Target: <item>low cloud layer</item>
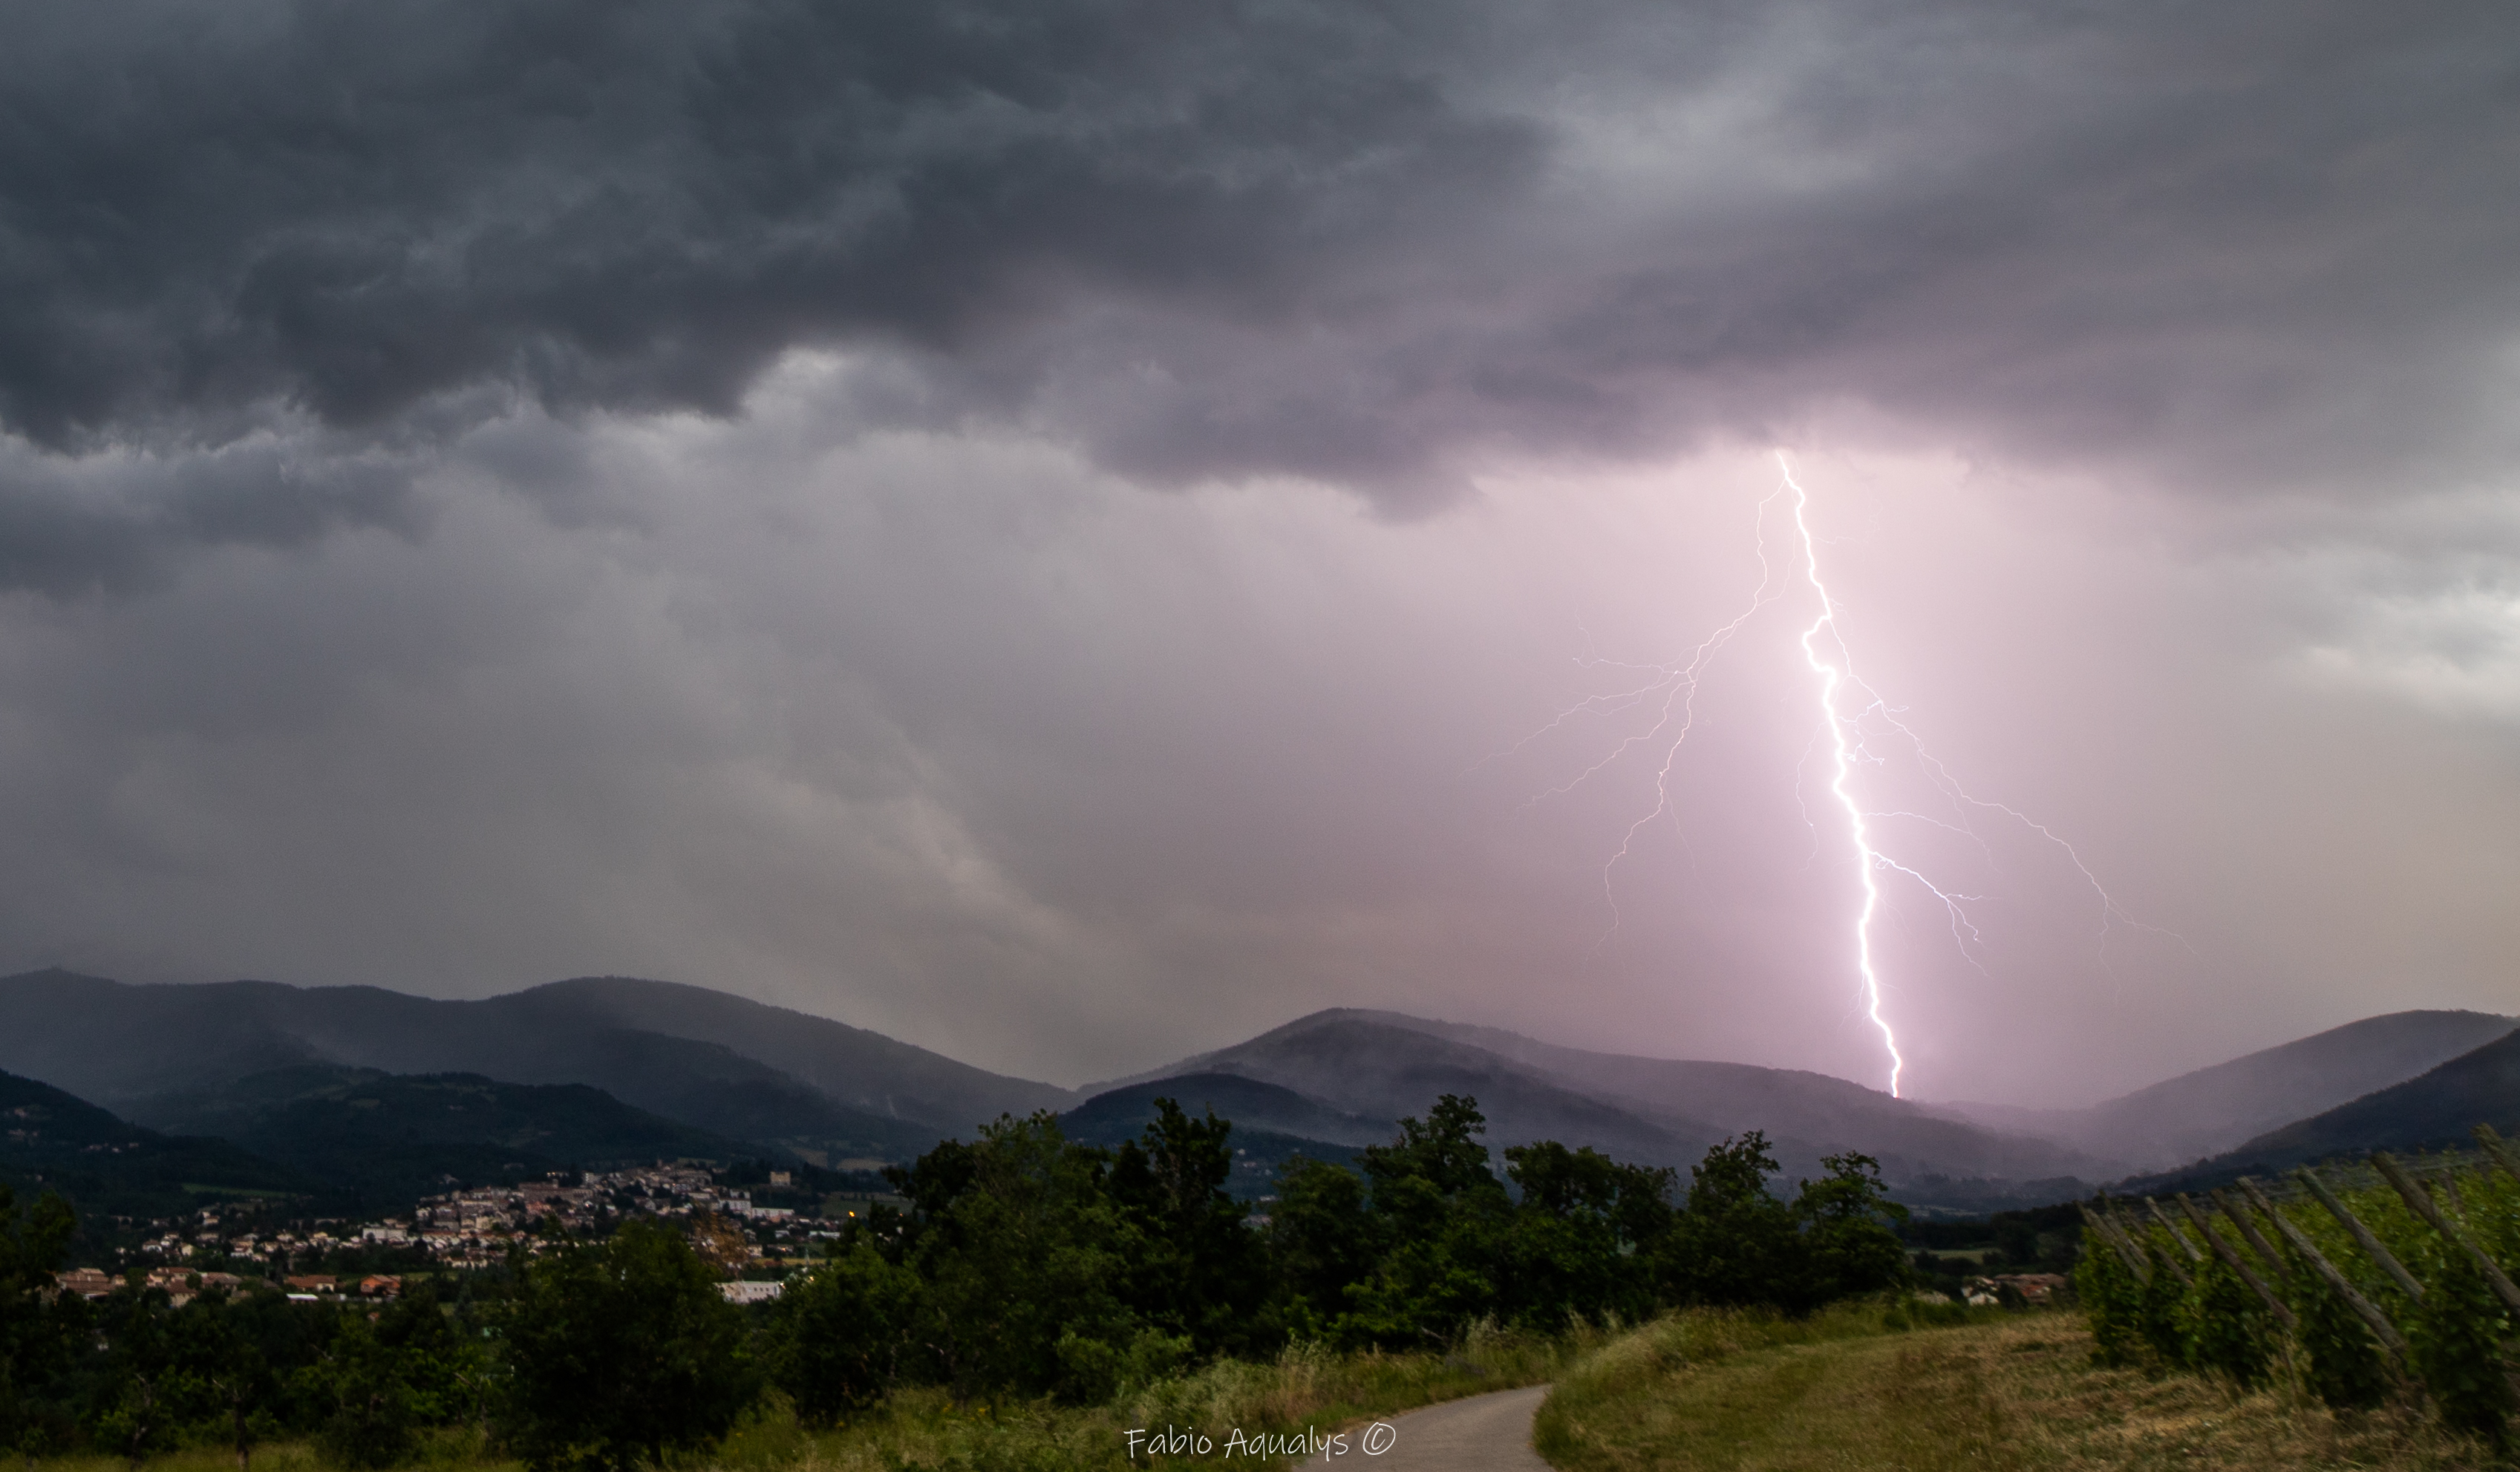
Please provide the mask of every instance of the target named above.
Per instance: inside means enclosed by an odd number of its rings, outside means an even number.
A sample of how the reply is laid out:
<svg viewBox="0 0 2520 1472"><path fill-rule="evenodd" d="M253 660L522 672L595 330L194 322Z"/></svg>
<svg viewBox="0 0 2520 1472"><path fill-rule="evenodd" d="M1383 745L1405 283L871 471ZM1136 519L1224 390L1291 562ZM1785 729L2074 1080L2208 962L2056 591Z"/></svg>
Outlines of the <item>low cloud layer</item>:
<svg viewBox="0 0 2520 1472"><path fill-rule="evenodd" d="M2514 775L2495 753L2520 701L2511 465L2520 21L2478 6L1995 13L1960 6L663 5L17 7L0 83L0 812L11 824L0 953L171 980L248 972L472 993L596 969L665 974L796 1002L1035 1074L1118 1072L1327 1004L1412 1005L1659 1051L1759 1057L1871 1078L1871 1042L1846 1016L1835 870L1799 805L1791 609L1745 637L1685 769L1700 784L1603 883L1649 781L1625 765L1541 803L1625 730L1608 723L1513 749L1621 660L1667 660L1737 609L1769 443L1806 448L1867 654L1971 770L2074 832L2148 931L2091 937L2080 882L2032 846L1981 854L2013 917L1972 965L1908 914L1923 1075L1944 1094L2091 1092L2397 1004L2489 1004L2519 941L2498 917Z"/></svg>

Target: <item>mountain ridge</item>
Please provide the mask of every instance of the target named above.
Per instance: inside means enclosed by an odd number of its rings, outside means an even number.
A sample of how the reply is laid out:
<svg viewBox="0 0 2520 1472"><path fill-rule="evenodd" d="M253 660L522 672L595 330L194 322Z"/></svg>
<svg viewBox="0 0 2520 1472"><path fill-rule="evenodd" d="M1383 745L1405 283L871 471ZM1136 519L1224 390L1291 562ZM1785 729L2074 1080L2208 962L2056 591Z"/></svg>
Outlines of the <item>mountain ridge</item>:
<svg viewBox="0 0 2520 1472"><path fill-rule="evenodd" d="M166 1099L284 1069L364 1069L405 1078L470 1074L502 1086L585 1086L676 1127L818 1164L906 1159L1003 1113L1061 1112L1079 1131L1135 1133L1158 1091L1201 1095L1272 1152L1357 1149L1448 1093L1478 1098L1495 1147L1551 1137L1642 1164L1691 1167L1717 1140L1762 1130L1788 1177L1817 1175L1827 1154L1866 1153L1915 1205L2050 1198L2130 1174L2188 1139L2246 1139L2295 1124L2345 1102L2341 1089L2389 1089L2520 1026L2498 1014L2440 1011L2386 1013L2163 1081L2081 1112L1921 1104L1824 1074L1711 1060L1652 1058L1576 1048L1491 1027L1357 1007L1317 1010L1229 1046L1081 1091L998 1075L864 1029L686 984L588 975L470 1002L429 999L364 986L303 988L254 981L146 987L54 969L0 978L0 1068L40 1079L87 1101L192 1126Z"/></svg>
<svg viewBox="0 0 2520 1472"><path fill-rule="evenodd" d="M2129 1183L2134 1190L2193 1190L2226 1183L2242 1175L2271 1175L2339 1155L2362 1156L2376 1150L2416 1151L2474 1148L2473 1128L2484 1123L2506 1135L2520 1135L2520 1032L2514 1032L2404 1081L2255 1137L2225 1153Z"/></svg>
<svg viewBox="0 0 2520 1472"><path fill-rule="evenodd" d="M2039 1134L2086 1148L2096 1138L2115 1142L2131 1171L2157 1171L2224 1153L2261 1135L2408 1080L2520 1029L2520 1018L2465 1010L2412 1009L2367 1017L2182 1074L2079 1110L2033 1110L2010 1106L1959 1103L1935 1106L1959 1117Z"/></svg>
<svg viewBox="0 0 2520 1472"><path fill-rule="evenodd" d="M209 1087L271 1069L310 1064L372 1068L400 1076L470 1072L515 1084L590 1084L631 1105L717 1133L783 1145L808 1155L899 1157L998 1114L1073 1102L1072 1091L996 1075L844 1025L679 984L581 979L477 1001L430 1000L365 986L303 988L254 981L150 986L50 970L0 978L0 1067L51 1082L72 1093L111 1106L188 1088ZM863 1108L721 1042L616 1025L621 1016L670 1012L677 1003L700 1014L696 1030L742 1036L743 1024L788 1035L782 1055L805 1061L819 1041L858 1060L890 1058L924 1088L892 1090L889 1114ZM849 1060L826 1058L817 1075L835 1079Z"/></svg>
<svg viewBox="0 0 2520 1472"><path fill-rule="evenodd" d="M724 1162L764 1153L758 1146L684 1125L625 1103L592 1085L507 1083L469 1073L410 1075L327 1064L301 1064L243 1077L228 1084L159 1094L136 1102L132 1118L171 1134L218 1137L323 1183L325 1195L347 1197L362 1211L392 1210L454 1182L467 1185L576 1170L697 1157Z"/></svg>

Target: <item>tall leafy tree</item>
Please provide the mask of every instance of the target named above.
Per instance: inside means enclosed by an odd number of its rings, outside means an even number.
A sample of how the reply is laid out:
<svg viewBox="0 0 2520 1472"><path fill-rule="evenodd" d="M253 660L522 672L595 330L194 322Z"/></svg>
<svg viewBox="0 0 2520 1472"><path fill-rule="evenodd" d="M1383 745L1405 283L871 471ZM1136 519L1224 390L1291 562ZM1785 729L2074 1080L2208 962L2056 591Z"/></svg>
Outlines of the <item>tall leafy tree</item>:
<svg viewBox="0 0 2520 1472"><path fill-rule="evenodd" d="M425 1412L413 1384L413 1357L385 1339L375 1324L356 1315L343 1317L327 1347L321 1371L315 1378L328 1408L317 1434L317 1445L330 1465L351 1469L378 1469L395 1466L415 1454Z"/></svg>
<svg viewBox="0 0 2520 1472"><path fill-rule="evenodd" d="M897 1384L922 1378L922 1346L917 1339L928 1317L925 1284L912 1268L888 1259L863 1234L800 1276L791 1278L771 1312L767 1336L771 1375L808 1425L830 1424L850 1411L876 1403Z"/></svg>
<svg viewBox="0 0 2520 1472"><path fill-rule="evenodd" d="M1523 1323L1554 1329L1570 1313L1597 1319L1612 1313L1634 1320L1648 1316L1656 1307L1654 1285L1641 1265L1671 1229L1673 1171L1621 1164L1589 1147L1572 1150L1553 1140L1507 1149L1508 1176L1522 1192L1505 1247L1506 1270L1501 1275L1501 1313Z"/></svg>
<svg viewBox="0 0 2520 1472"><path fill-rule="evenodd" d="M1371 1211L1379 1261L1375 1271L1348 1291L1354 1309L1342 1324L1343 1336L1353 1341L1397 1345L1448 1342L1473 1319L1496 1312L1505 1234L1511 1212L1510 1194L1494 1170L1484 1141L1485 1121L1473 1097L1441 1095L1425 1119L1404 1118L1392 1145L1368 1147L1359 1158L1371 1184Z"/></svg>
<svg viewBox="0 0 2520 1472"><path fill-rule="evenodd" d="M1288 1329L1308 1337L1328 1337L1348 1308L1347 1288L1370 1275L1377 1257L1363 1177L1339 1164L1297 1157L1282 1168L1265 1235L1286 1302L1282 1314Z"/></svg>
<svg viewBox="0 0 2520 1472"><path fill-rule="evenodd" d="M1659 1265L1667 1295L1677 1302L1721 1305L1778 1304L1804 1272L1802 1245L1792 1208L1770 1193L1766 1182L1779 1170L1762 1132L1753 1131L1715 1145L1692 1171L1685 1208L1665 1243Z"/></svg>
<svg viewBox="0 0 2520 1472"><path fill-rule="evenodd" d="M1119 1291L1128 1265L1121 1214L1106 1185L1107 1157L1102 1151L1067 1140L1055 1116L1045 1111L1023 1119L1002 1116L968 1145L949 1140L905 1170L886 1173L914 1207L914 1220L895 1227L901 1258L924 1282L918 1337L938 1375L962 1395L1000 1389L1092 1400L1108 1391L1121 1357L1142 1326Z"/></svg>
<svg viewBox="0 0 2520 1472"><path fill-rule="evenodd" d="M59 1398L80 1335L81 1315L75 1301L64 1301L55 1289L55 1276L63 1267L77 1224L69 1205L56 1193L47 1192L22 1211L11 1188L0 1183L0 1430L8 1450L31 1457L59 1440L68 1417Z"/></svg>
<svg viewBox="0 0 2520 1472"><path fill-rule="evenodd" d="M1806 1313L1833 1300L1882 1291L1908 1283L1912 1267L1896 1229L1909 1216L1907 1208L1890 1200L1876 1160L1860 1152L1823 1157L1824 1177L1802 1182L1792 1208L1802 1231L1805 1261L1802 1275L1793 1286L1800 1291L1780 1299L1783 1308Z"/></svg>
<svg viewBox="0 0 2520 1472"><path fill-rule="evenodd" d="M499 1320L508 1372L504 1426L510 1444L536 1472L616 1472L720 1440L758 1396L761 1382L747 1348L744 1316L718 1291L716 1276L681 1234L656 1222L633 1221L604 1244L561 1238L524 1264L517 1292Z"/></svg>
<svg viewBox="0 0 2520 1472"><path fill-rule="evenodd" d="M1129 1233L1130 1269L1123 1279L1122 1296L1143 1321L1166 1332L1187 1336L1201 1354L1248 1348L1261 1330L1259 1312L1269 1289L1262 1244L1247 1225L1248 1208L1223 1189L1234 1168L1230 1124L1209 1111L1203 1120L1191 1120L1175 1099L1157 1098L1157 1118L1147 1126L1140 1140L1123 1143L1113 1161L1107 1182Z"/></svg>
<svg viewBox="0 0 2520 1472"><path fill-rule="evenodd" d="M128 1458L135 1466L151 1454L173 1445L184 1418L177 1375L170 1295L162 1289L140 1286L137 1275L106 1298L98 1317L103 1348L89 1390L87 1432L101 1446Z"/></svg>
<svg viewBox="0 0 2520 1472"><path fill-rule="evenodd" d="M212 1289L173 1312L167 1321L168 1360L163 1385L193 1436L223 1441L235 1454L240 1472L248 1472L253 1448L283 1431L283 1379L248 1308L233 1301L224 1290ZM280 1296L267 1292L253 1297L269 1300Z"/></svg>

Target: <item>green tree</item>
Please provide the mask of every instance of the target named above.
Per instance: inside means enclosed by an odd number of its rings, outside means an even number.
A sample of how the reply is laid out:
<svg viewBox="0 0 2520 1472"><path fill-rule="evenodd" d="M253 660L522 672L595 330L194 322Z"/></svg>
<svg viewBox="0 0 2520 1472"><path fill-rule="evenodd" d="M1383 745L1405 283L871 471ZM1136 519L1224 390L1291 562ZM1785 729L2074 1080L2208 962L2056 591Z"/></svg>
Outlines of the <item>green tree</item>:
<svg viewBox="0 0 2520 1472"><path fill-rule="evenodd" d="M915 1205L914 1220L899 1226L896 1250L925 1284L917 1337L938 1375L963 1397L1005 1390L1095 1401L1107 1393L1142 1326L1120 1297L1125 1234L1118 1207L1105 1187L1105 1154L1066 1139L1055 1116L1045 1111L1024 1119L1003 1116L968 1145L950 1140L888 1177Z"/></svg>
<svg viewBox="0 0 2520 1472"><path fill-rule="evenodd" d="M1488 1146L1478 1137L1486 1133L1486 1123L1473 1096L1440 1095L1424 1121L1406 1117L1399 1122L1399 1135L1391 1144L1366 1147L1359 1157L1366 1175L1376 1186L1405 1182L1422 1182L1428 1194L1421 1199L1447 1206L1468 1203L1505 1204L1508 1193L1495 1174ZM1377 1200L1376 1212L1405 1227L1410 1207L1395 1204L1388 1209Z"/></svg>
<svg viewBox="0 0 2520 1472"><path fill-rule="evenodd" d="M1374 1271L1346 1290L1353 1309L1340 1323L1342 1338L1385 1345L1447 1343L1473 1319L1494 1313L1512 1203L1505 1184L1494 1173L1482 1136L1487 1128L1473 1097L1440 1095L1424 1121L1406 1117L1392 1145L1366 1147L1359 1159L1371 1183L1372 1236L1379 1255Z"/></svg>
<svg viewBox="0 0 2520 1472"><path fill-rule="evenodd" d="M329 1345L320 1375L322 1393L330 1407L318 1430L315 1444L326 1461L336 1467L359 1469L390 1468L410 1459L417 1450L423 1416L404 1359L363 1316L346 1316Z"/></svg>
<svg viewBox="0 0 2520 1472"><path fill-rule="evenodd" d="M418 1425L438 1426L462 1422L478 1405L478 1388L486 1381L489 1356L478 1334L467 1334L458 1315L441 1302L435 1284L424 1279L413 1282L406 1292L376 1313L373 1323L376 1341L393 1364Z"/></svg>
<svg viewBox="0 0 2520 1472"><path fill-rule="evenodd" d="M771 1311L768 1338L771 1375L808 1425L829 1425L850 1411L878 1402L894 1386L915 1376L922 1353L913 1338L926 1316L924 1284L912 1269L884 1258L867 1237L860 1236L802 1275L791 1278Z"/></svg>
<svg viewBox="0 0 2520 1472"><path fill-rule="evenodd" d="M60 1400L85 1316L75 1300L64 1301L53 1286L77 1227L70 1207L60 1195L48 1191L22 1212L10 1187L0 1183L0 1431L8 1449L30 1458L58 1442L68 1417Z"/></svg>
<svg viewBox="0 0 2520 1472"><path fill-rule="evenodd" d="M1858 1152L1823 1157L1824 1177L1801 1182L1792 1210L1802 1233L1801 1273L1783 1306L1796 1312L1808 1312L1825 1303L1905 1286L1911 1279L1910 1264L1896 1228L1909 1218L1907 1208L1888 1199L1876 1159Z"/></svg>
<svg viewBox="0 0 2520 1472"><path fill-rule="evenodd" d="M1122 1297L1143 1322L1167 1333L1187 1337L1204 1354L1249 1349L1263 1338L1259 1314L1269 1290L1263 1243L1247 1225L1248 1209L1223 1189L1234 1169L1230 1124L1209 1111L1203 1120L1192 1120L1173 1098L1156 1098L1157 1118L1147 1126L1140 1140L1123 1143L1112 1161L1107 1183L1127 1230L1128 1270L1122 1281Z"/></svg>
<svg viewBox="0 0 2520 1472"><path fill-rule="evenodd" d="M1347 1288L1371 1275L1376 1257L1364 1179L1342 1165L1298 1156L1282 1168L1265 1233L1277 1279L1287 1299L1283 1314L1289 1330L1308 1337L1328 1337L1348 1307Z"/></svg>
<svg viewBox="0 0 2520 1472"><path fill-rule="evenodd" d="M174 1311L167 1320L168 1362L159 1383L192 1430L186 1439L220 1440L234 1451L241 1472L248 1468L254 1447L282 1431L283 1381L248 1313L222 1289L212 1289Z"/></svg>
<svg viewBox="0 0 2520 1472"><path fill-rule="evenodd" d="M1589 1147L1571 1150L1555 1140L1507 1148L1508 1175L1521 1192L1505 1244L1501 1314L1510 1319L1538 1327L1557 1328L1571 1313L1598 1319L1612 1313L1635 1321L1650 1316L1655 1306L1652 1283L1638 1268L1640 1253L1648 1253L1669 1232L1675 1215L1670 1200L1675 1172L1621 1164Z"/></svg>
<svg viewBox="0 0 2520 1472"><path fill-rule="evenodd" d="M1658 1268L1668 1295L1677 1302L1715 1305L1785 1305L1809 1296L1797 1286L1805 1270L1803 1247L1793 1209L1770 1193L1766 1181L1778 1170L1762 1132L1750 1132L1713 1146L1693 1170L1685 1208L1668 1237Z"/></svg>
<svg viewBox="0 0 2520 1472"><path fill-rule="evenodd" d="M102 1353L95 1366L89 1389L86 1429L96 1444L127 1458L135 1467L149 1455L171 1446L184 1418L175 1386L170 1296L162 1289L142 1286L136 1270L130 1280L106 1298L98 1316Z"/></svg>
<svg viewBox="0 0 2520 1472"><path fill-rule="evenodd" d="M524 1264L515 1297L499 1317L507 1368L502 1424L510 1444L531 1468L613 1472L720 1440L759 1394L760 1380L747 1350L744 1316L720 1294L714 1276L683 1237L658 1222L633 1221L605 1244L560 1238Z"/></svg>

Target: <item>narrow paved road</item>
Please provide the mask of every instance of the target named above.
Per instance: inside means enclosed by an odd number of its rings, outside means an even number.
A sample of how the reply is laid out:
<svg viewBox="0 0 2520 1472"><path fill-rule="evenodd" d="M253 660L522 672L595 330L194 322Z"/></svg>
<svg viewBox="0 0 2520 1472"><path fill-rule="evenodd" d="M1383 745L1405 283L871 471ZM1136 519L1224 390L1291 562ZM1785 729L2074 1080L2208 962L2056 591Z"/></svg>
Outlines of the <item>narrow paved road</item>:
<svg viewBox="0 0 2520 1472"><path fill-rule="evenodd" d="M1391 1417L1388 1449L1378 1455L1367 1454L1371 1442L1362 1426L1349 1434L1345 1456L1325 1455L1305 1465L1350 1472L1549 1472L1547 1465L1532 1448L1532 1422L1549 1387L1542 1385L1465 1398Z"/></svg>

